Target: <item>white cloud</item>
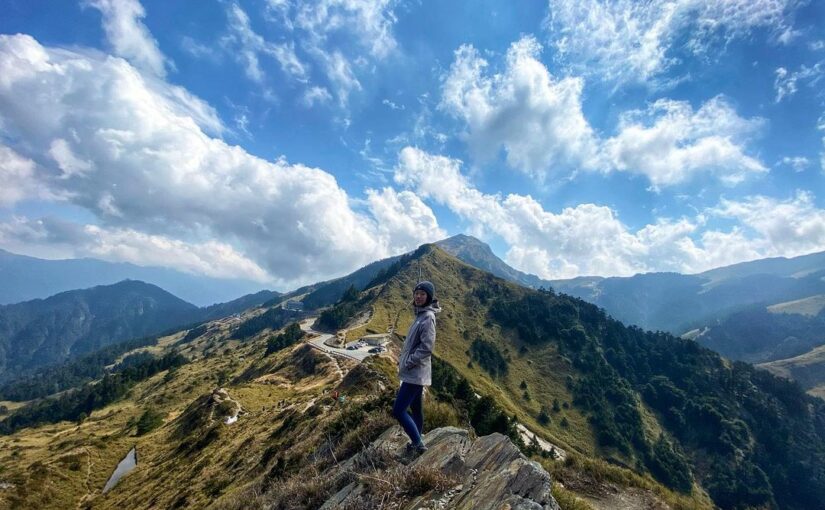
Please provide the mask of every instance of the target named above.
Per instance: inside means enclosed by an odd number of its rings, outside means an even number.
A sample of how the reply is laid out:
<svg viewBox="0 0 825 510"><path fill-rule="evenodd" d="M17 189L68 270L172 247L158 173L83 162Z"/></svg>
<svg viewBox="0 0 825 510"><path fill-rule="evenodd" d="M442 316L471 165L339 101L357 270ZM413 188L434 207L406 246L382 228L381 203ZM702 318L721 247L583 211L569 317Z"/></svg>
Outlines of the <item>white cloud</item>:
<svg viewBox="0 0 825 510"><path fill-rule="evenodd" d="M351 93L362 88L359 81L356 77L347 58L339 51L326 52L322 50L317 49L312 52L321 63L332 86L334 87L340 106L346 106Z"/></svg>
<svg viewBox="0 0 825 510"><path fill-rule="evenodd" d="M0 241L4 246L18 247L23 251L46 249L52 254L59 253L64 257L92 257L108 261L127 262L147 266L164 266L194 274L200 274L218 278L241 278L266 283L270 281L268 273L256 263L240 254L230 245L212 240L199 243L190 243L160 235L152 235L126 228L106 228L89 224L85 225L48 218L35 220L18 216L0 224Z"/></svg>
<svg viewBox="0 0 825 510"><path fill-rule="evenodd" d="M372 217L352 210L349 197L328 172L280 159L270 163L203 132L217 122L210 107L184 90L142 75L124 61L92 52L50 49L26 35L0 36L0 121L5 139L26 141L10 147L24 160L33 160L36 181L95 216L103 238L121 239L114 234L137 235L145 245L172 243L166 265L197 266L184 255L191 252L204 259L200 246L230 245L237 255L254 262L271 276L275 284L286 286L331 277L396 252L394 233L380 228ZM434 231L431 217L422 213L421 206L405 195L401 203L412 208L410 218L421 223L422 236ZM126 255L112 249L112 257ZM172 260L172 253L178 253L181 260Z"/></svg>
<svg viewBox="0 0 825 510"><path fill-rule="evenodd" d="M405 106L403 104L401 105L397 104L394 102L386 98L382 100L382 104L383 104L393 110L405 110Z"/></svg>
<svg viewBox="0 0 825 510"><path fill-rule="evenodd" d="M152 36L147 28L140 20L146 16L145 10L138 0L87 0L86 4L99 10L103 16L103 27L110 43L116 55L126 58L134 65L142 70L151 72L158 76L164 76L166 59L160 51L156 41Z"/></svg>
<svg viewBox="0 0 825 510"><path fill-rule="evenodd" d="M822 142L822 149L820 153L820 167L823 173L825 173L825 113L818 119L817 126L818 130L823 133Z"/></svg>
<svg viewBox="0 0 825 510"><path fill-rule="evenodd" d="M625 171L645 175L655 187L675 185L687 181L700 172L710 173L728 183L740 183L746 176L768 171L760 161L745 153L745 145L764 123L763 119L742 119L722 96L708 100L695 111L687 101L657 100L644 111L632 110L621 116L616 136L608 139L600 138L583 115L581 94L583 83L580 78L554 79L538 58L540 47L532 37L525 37L511 46L507 53L505 69L498 74L488 70L489 65L472 46L463 46L456 51L454 63L444 81L440 107L465 122L467 127L466 139L474 157L482 161L489 160L503 147L508 165L541 180L554 173L575 170Z"/></svg>
<svg viewBox="0 0 825 510"><path fill-rule="evenodd" d="M272 45L270 50L280 64L283 71L287 74L292 76L299 81L308 81L308 70L306 65L300 60L295 52L294 43L290 42L288 43Z"/></svg>
<svg viewBox="0 0 825 510"><path fill-rule="evenodd" d="M511 45L507 52L505 69L501 74L484 75L488 64L472 46L464 45L455 52L455 60L443 84L443 94L440 108L465 121L468 127L467 140L475 156L483 160L493 158L502 146L507 154L508 165L538 177L543 177L549 169L558 165L574 165L590 169L596 165L596 138L581 109L582 80L578 78L554 79L538 58L541 48L533 37L525 37Z"/></svg>
<svg viewBox="0 0 825 510"><path fill-rule="evenodd" d="M744 119L738 116L731 105L719 96L704 103L695 113L687 101L658 100L645 111L633 111L625 113L620 120L618 135L605 141L604 153L610 168L646 175L655 187L672 185L687 181L693 175L700 172L711 172L724 182L734 184L743 181L748 175L768 172L766 167L758 160L744 153L742 147L747 139L761 128L764 123L761 119Z"/></svg>
<svg viewBox="0 0 825 510"><path fill-rule="evenodd" d="M201 43L189 36L182 36L180 43L181 49L196 58L205 59L216 61L219 59L220 55L216 48L211 47Z"/></svg>
<svg viewBox="0 0 825 510"><path fill-rule="evenodd" d="M337 32L354 33L362 46L368 49L371 55L381 60L393 52L398 45L391 31L396 20L394 13L395 0L314 0L310 1L299 1L295 3L294 25L306 31L322 45L328 36ZM282 2L274 2L282 5L278 7L283 12Z"/></svg>
<svg viewBox="0 0 825 510"><path fill-rule="evenodd" d="M447 236L445 231L439 228L437 220L432 210L416 195L410 191L397 192L391 188L386 187L379 191L371 189L367 191L367 202L381 234L396 253L413 250L424 242L428 242L442 239Z"/></svg>
<svg viewBox="0 0 825 510"><path fill-rule="evenodd" d="M326 104L333 98L327 89L323 87L313 86L304 93L302 101L306 107L312 107L317 104Z"/></svg>
<svg viewBox="0 0 825 510"><path fill-rule="evenodd" d="M810 67L802 65L799 71L789 72L786 68L782 67L777 68L775 72L776 76L774 86L776 93L776 103L781 102L784 98L793 96L798 90L798 82L803 81L809 81L808 85L812 87L816 85L825 74L825 61L817 63Z"/></svg>
<svg viewBox="0 0 825 510"><path fill-rule="evenodd" d="M577 72L595 76L607 81L653 83L678 61L674 51L682 50L695 54L707 54L716 43L746 37L759 27L771 29L777 42L790 37L794 32L789 25L789 15L799 3L792 0L653 0L642 2L631 0L549 0L549 17L545 23L551 40L562 60Z"/></svg>
<svg viewBox="0 0 825 510"><path fill-rule="evenodd" d="M396 19L394 10L398 0L267 0L265 15L268 21L279 24L292 34L293 40L307 55L314 60L323 71L328 82L324 90L331 90L337 98L340 107L346 108L351 93L362 89L353 67L366 67L373 62L385 59L397 49L397 43L392 32ZM315 103L308 96L304 95L304 104ZM367 50L367 56L358 53Z"/></svg>
<svg viewBox="0 0 825 510"><path fill-rule="evenodd" d="M0 207L12 208L19 201L30 198L44 198L48 193L40 184L35 175L35 163L31 159L25 158L9 147L0 144L0 180L3 184L0 188Z"/></svg>
<svg viewBox="0 0 825 510"><path fill-rule="evenodd" d="M795 172L801 172L805 170L811 163L809 159L805 157L786 157L781 158L780 164L791 167Z"/></svg>
<svg viewBox="0 0 825 510"><path fill-rule="evenodd" d="M809 192L799 190L793 198L785 200L762 196L755 196L739 201L722 199L717 207L710 212L721 217L735 219L755 233L757 240L754 244L764 256L794 256L825 249L825 210L816 208L813 195Z"/></svg>
<svg viewBox="0 0 825 510"><path fill-rule="evenodd" d="M74 175L81 175L92 169L92 164L79 158L73 153L69 143L65 140L57 138L51 143L48 152L49 156L55 161L60 169L63 173L62 177L68 178Z"/></svg>
<svg viewBox="0 0 825 510"><path fill-rule="evenodd" d="M550 212L530 196L511 194L505 196L484 194L472 186L460 172L461 161L407 147L400 152L395 174L396 182L413 190L421 197L445 206L470 224L470 230L483 237L496 235L510 245L505 258L513 266L549 279L573 277L583 275L631 275L638 272L661 271L698 272L722 265L771 256L792 256L825 249L825 210L815 208L810 193L801 193L792 199L784 201L766 197L753 197L740 202L723 200L719 206L699 214L695 218L661 219L634 231L620 221L615 211L605 206L586 204L565 208L557 213ZM708 217L734 219L739 223L729 231L707 229Z"/></svg>
<svg viewBox="0 0 825 510"><path fill-rule="evenodd" d="M229 34L222 39L224 45L230 47L232 51L244 66L247 77L258 83L264 82L265 74L261 67L259 55L269 55L278 61L284 73L299 81L305 82L308 78L308 68L298 57L295 52L294 43L275 44L267 41L252 29L249 17L238 4L232 3L227 12L229 20Z"/></svg>

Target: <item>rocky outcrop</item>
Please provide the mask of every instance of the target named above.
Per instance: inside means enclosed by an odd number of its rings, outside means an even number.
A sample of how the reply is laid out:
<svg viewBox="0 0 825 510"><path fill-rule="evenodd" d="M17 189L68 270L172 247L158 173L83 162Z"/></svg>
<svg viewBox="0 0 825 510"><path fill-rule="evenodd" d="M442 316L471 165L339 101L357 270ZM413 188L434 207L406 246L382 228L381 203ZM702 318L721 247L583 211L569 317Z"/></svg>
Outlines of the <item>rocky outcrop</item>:
<svg viewBox="0 0 825 510"><path fill-rule="evenodd" d="M339 477L342 472L357 472L357 467L364 464L366 456L388 459L380 471L392 474L397 478L424 470L442 475L449 482L427 490L420 494L411 494L402 508L408 509L525 510L558 510L559 506L551 495L551 477L538 463L528 460L506 436L496 433L472 440L466 430L450 427L436 429L423 436L429 450L418 456L407 453L405 447L407 437L399 427L395 426L386 431L362 452L344 462L337 469ZM369 477L353 476L354 480L339 491L321 507L325 510L357 507L369 490L369 482L382 475L378 472Z"/></svg>

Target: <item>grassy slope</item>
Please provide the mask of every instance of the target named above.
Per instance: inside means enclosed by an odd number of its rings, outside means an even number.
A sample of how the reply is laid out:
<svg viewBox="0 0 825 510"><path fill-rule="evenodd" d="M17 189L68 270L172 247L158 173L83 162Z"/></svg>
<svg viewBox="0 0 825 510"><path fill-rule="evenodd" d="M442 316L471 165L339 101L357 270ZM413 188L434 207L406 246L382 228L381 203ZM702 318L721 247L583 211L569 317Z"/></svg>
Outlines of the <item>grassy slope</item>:
<svg viewBox="0 0 825 510"><path fill-rule="evenodd" d="M572 405L573 398L565 383L566 375L578 375L570 363L556 352L555 343L531 348L523 355L518 352L522 345L512 332L505 331L488 319L488 306L471 297L473 289L482 284L492 282L512 289L516 296L533 291L505 281L467 265L438 249L434 249L404 269L384 286L373 303L372 321L347 333L351 340L365 334L367 329L383 332L393 325L402 336L407 331L413 319L410 293L417 280L420 268L422 276L435 284L442 312L438 317L435 354L455 367L480 393L492 396L500 406L534 431L583 459L606 456L627 466L633 462L614 451L606 452L598 448L592 428L585 415ZM592 470L584 476L592 486L607 480L622 486L636 487L657 492L667 501L680 508L705 508L711 506L705 494L700 489L691 496L677 495L646 476L641 476L628 470L598 462L583 462ZM466 353L475 337L481 337L496 344L501 352L510 357L508 375L495 380L475 364L468 366L470 358ZM569 408L551 414L551 422L545 426L538 423L537 416L543 404L549 410L554 399L570 404ZM658 437L662 429L655 416L640 403L646 431L651 437ZM526 401L519 386L522 381L526 382L531 399ZM568 426L561 427L562 416L567 418Z"/></svg>
<svg viewBox="0 0 825 510"><path fill-rule="evenodd" d="M492 396L510 414L516 416L531 429L539 431L564 448L590 454L595 452L595 439L586 418L572 407L554 415L548 427L541 426L536 419L542 405L550 407L554 399L564 402L572 402L572 396L564 384L565 376L574 372L557 354L553 346L532 349L526 356L518 355L520 345L509 332L502 332L499 327L487 321L487 306L467 298L480 282L494 280L521 293L522 288L471 267L438 249L419 259L423 277L432 281L443 312L438 315L435 354L455 367L479 392ZM348 333L350 339L366 333L367 328L381 332L395 324L397 333L405 334L412 322L411 293L418 277L418 263L407 267L386 284L374 302L372 320L367 324ZM494 379L476 366L468 368L470 358L466 353L475 337L481 337L495 343L503 353L507 351L511 357L508 374L500 379ZM522 381L526 381L531 398L529 402L524 400L519 386ZM566 416L569 423L567 429L560 426L561 416Z"/></svg>
<svg viewBox="0 0 825 510"><path fill-rule="evenodd" d="M801 299L772 305L767 307L768 311L775 313L780 313L797 314L812 317L816 316L825 306L825 295L817 295Z"/></svg>

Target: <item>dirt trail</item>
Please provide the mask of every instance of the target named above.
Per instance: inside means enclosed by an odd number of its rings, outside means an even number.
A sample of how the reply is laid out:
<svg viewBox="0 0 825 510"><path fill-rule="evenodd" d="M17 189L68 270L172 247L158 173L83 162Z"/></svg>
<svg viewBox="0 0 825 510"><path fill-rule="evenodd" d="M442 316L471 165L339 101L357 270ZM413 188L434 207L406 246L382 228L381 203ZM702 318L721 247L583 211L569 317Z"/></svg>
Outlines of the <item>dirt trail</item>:
<svg viewBox="0 0 825 510"><path fill-rule="evenodd" d="M87 493L78 501L77 508L79 509L83 508L86 501L91 498L94 491L91 485L92 458L92 454L88 447L83 447L84 450L87 456L87 461L86 478L84 483Z"/></svg>

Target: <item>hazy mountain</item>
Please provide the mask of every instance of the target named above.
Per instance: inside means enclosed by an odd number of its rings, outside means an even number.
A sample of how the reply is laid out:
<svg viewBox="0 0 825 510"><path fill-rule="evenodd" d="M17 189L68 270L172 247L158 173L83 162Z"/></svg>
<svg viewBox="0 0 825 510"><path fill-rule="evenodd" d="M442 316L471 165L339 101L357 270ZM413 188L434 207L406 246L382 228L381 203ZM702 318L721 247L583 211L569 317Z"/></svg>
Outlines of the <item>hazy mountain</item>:
<svg viewBox="0 0 825 510"><path fill-rule="evenodd" d="M768 307L759 305L733 312L702 327L692 330L685 335L718 352L729 358L755 363L777 360L797 356L825 343L825 313L811 314L787 313L786 302Z"/></svg>
<svg viewBox="0 0 825 510"><path fill-rule="evenodd" d="M778 376L794 380L810 393L819 397L825 399L825 341L823 344L801 355L790 358L773 361L758 365L761 368L768 370Z"/></svg>
<svg viewBox="0 0 825 510"><path fill-rule="evenodd" d="M25 370L59 362L125 340L156 334L171 327L195 321L202 315L200 309L151 284L128 280L112 285L64 292L43 300L36 300L0 307L0 378L6 380Z"/></svg>
<svg viewBox="0 0 825 510"><path fill-rule="evenodd" d="M779 258L754 261L716 269L693 275L684 275L676 273L651 273L632 276L607 278L593 277L551 281L553 288L601 306L610 314L621 321L648 329L666 331L677 334L712 324L732 313L755 305L766 306L825 293L825 252L789 259Z"/></svg>
<svg viewBox="0 0 825 510"><path fill-rule="evenodd" d="M272 299L279 294L271 291L263 291L209 307L199 308L154 285L132 280L126 280L116 284L63 292L46 299L39 299L0 307L0 380L8 380L23 372L41 366L51 365L123 341L156 334L172 328L238 313Z"/></svg>
<svg viewBox="0 0 825 510"><path fill-rule="evenodd" d="M432 388L427 398L425 428L472 425L479 437L498 432L520 443L519 424L566 452L570 462L553 461L522 442L523 449L565 486L554 488L554 498L573 492L597 499L620 493L616 500L600 500L600 508L616 508L620 498L633 497L633 507L711 509L757 508L814 509L825 493L825 403L808 396L796 385L742 363L732 363L689 340L622 325L589 303L564 295L522 287L465 264L435 246L425 245L384 271L358 298L337 304L332 309L351 308L351 318L371 309L370 321L352 328L347 337L393 328L403 336L413 319L408 296L421 271L436 284L443 310L438 318ZM463 440L432 446L444 462L432 460L431 471L407 471L398 479L395 452L368 448L378 436L397 437L387 412L398 384L394 359L402 339L396 336L390 353L361 363L333 357L265 329L239 342L226 321L214 321L182 343L183 332L161 340L149 354L127 356L133 368L72 393L10 411L3 423L12 436L0 437L0 459L8 486L0 496L14 508L72 507L84 502L98 508L192 507L245 508L317 508L336 499L369 509L383 499L406 509L461 482L440 477L461 466L450 453L461 452ZM136 444L140 466L104 496L99 493L118 460ZM333 400L333 390L346 398Z"/></svg>
<svg viewBox="0 0 825 510"><path fill-rule="evenodd" d="M228 301L243 295L261 291L261 283L235 279L220 279L193 275L170 269L157 267L144 267L126 263L113 263L89 258L58 260L48 260L18 255L0 249L0 305L47 297L65 291L115 283L127 279L142 281L156 285L189 302L201 306Z"/></svg>

